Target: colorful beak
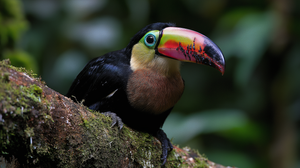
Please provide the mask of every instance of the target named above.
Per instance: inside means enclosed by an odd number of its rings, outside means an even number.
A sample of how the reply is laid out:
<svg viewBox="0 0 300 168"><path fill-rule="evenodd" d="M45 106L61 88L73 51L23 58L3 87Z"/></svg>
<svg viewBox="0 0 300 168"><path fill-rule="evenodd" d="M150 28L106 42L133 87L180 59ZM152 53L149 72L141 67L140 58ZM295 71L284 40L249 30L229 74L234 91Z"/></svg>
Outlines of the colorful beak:
<svg viewBox="0 0 300 168"><path fill-rule="evenodd" d="M172 27L168 27L160 31L160 40L158 45L156 49L157 54L175 59L180 61L197 63L207 65L215 68L219 70L223 76L225 69L225 60L223 55L221 51L218 46L207 37L202 34L192 30L182 28Z"/></svg>

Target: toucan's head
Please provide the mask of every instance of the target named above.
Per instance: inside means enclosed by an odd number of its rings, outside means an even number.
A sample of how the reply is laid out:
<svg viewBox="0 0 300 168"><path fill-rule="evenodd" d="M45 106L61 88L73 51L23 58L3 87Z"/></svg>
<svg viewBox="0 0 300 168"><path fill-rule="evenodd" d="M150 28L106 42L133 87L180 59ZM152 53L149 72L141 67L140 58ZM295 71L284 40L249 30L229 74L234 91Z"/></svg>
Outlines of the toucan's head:
<svg viewBox="0 0 300 168"><path fill-rule="evenodd" d="M174 72L179 72L180 62L178 61L190 62L207 65L215 68L224 74L225 68L225 60L223 55L221 51L216 44L215 44L208 38L200 33L192 30L181 28L175 27L175 25L170 23L154 23L147 26L138 32L132 39L126 49L131 49L131 59L130 63L132 70L145 69L145 68L154 69L166 75L170 75Z"/></svg>

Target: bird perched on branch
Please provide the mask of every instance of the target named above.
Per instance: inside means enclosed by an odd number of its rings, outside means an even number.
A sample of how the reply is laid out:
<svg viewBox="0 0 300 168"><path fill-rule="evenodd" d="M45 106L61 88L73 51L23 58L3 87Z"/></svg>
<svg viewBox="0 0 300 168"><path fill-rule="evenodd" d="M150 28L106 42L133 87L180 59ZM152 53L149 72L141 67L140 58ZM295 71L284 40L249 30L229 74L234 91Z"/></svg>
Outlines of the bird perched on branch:
<svg viewBox="0 0 300 168"><path fill-rule="evenodd" d="M75 101L79 101L84 100L83 104L94 110L99 111L111 117L113 121L113 125L117 124L121 130L123 123L134 129L152 134L159 139L162 145L162 164L166 163L168 152L174 148L161 127L174 106L180 98L184 89L184 82L180 74L180 61L190 62L207 65L215 68L223 74L225 69L225 61L221 50L207 37L197 32L187 29L175 27L175 25L170 23L153 23L143 28L134 36L126 47L120 50L111 52L97 58L92 59L77 76L66 95Z"/></svg>

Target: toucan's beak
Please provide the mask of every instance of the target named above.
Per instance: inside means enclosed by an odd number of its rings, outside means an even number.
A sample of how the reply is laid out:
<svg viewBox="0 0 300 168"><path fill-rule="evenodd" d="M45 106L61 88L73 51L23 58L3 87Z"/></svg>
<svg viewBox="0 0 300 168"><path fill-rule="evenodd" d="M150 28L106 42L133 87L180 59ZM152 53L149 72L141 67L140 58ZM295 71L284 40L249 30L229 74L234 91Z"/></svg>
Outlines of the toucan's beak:
<svg viewBox="0 0 300 168"><path fill-rule="evenodd" d="M200 64L204 64L218 69L223 75L225 70L225 60L223 55L221 51L218 46L207 37L202 34L192 30L182 28L172 27L168 27L160 31L160 37L159 42L156 48L156 53L164 56L179 60L179 61L192 62Z"/></svg>

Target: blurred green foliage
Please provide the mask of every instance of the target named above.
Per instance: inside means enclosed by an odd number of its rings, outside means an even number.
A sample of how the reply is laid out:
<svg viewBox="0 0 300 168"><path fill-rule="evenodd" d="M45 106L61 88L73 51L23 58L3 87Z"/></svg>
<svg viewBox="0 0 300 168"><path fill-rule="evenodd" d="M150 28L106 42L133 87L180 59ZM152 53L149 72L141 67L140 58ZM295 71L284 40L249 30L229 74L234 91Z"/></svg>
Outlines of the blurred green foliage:
<svg viewBox="0 0 300 168"><path fill-rule="evenodd" d="M163 128L174 143L183 146L187 145L197 149L211 160L221 164L246 168L291 168L300 167L300 74L300 2L289 0L272 0L268 1L252 0L239 1L235 0L167 0L163 1L153 0L24 0L0 0L0 49L1 59L11 57L13 64L32 69L43 78L50 87L65 95L72 81L90 59L118 49L124 48L135 33L147 24L155 22L175 22L177 26L195 30L209 36L222 50L226 59L226 71L224 77L210 67L186 63L182 65L182 75L185 80L186 88L182 97L167 120ZM26 32L19 38L26 28Z"/></svg>
<svg viewBox="0 0 300 168"><path fill-rule="evenodd" d="M1 25L0 30L1 37L0 40L1 48L4 47L10 47L14 45L15 43L19 38L21 33L23 32L27 25L22 12L21 11L20 3L18 1L12 0L11 1L7 0L1 0L0 3L0 21Z"/></svg>
<svg viewBox="0 0 300 168"><path fill-rule="evenodd" d="M17 45L21 37L22 33L24 33L28 26L28 24L22 11L21 4L18 0L0 0L0 58L2 59L9 58L13 64L17 66L21 66L31 70L38 71L38 67L35 60L28 54L24 51L20 50Z"/></svg>

